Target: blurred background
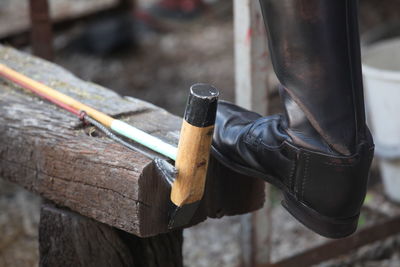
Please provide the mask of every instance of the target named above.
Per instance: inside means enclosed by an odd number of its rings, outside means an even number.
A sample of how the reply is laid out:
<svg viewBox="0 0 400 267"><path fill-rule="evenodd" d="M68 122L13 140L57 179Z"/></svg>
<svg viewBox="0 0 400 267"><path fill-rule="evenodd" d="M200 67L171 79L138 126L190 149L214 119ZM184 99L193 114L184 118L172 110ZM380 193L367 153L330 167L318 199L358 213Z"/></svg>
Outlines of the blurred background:
<svg viewBox="0 0 400 267"><path fill-rule="evenodd" d="M189 0L185 1L163 0L137 0L134 4L129 1L105 0L49 0L50 12L54 25L52 52L47 56L79 77L112 89L122 95L143 99L161 107L177 115L182 115L186 99L186 91L191 84L198 82L211 83L220 89L222 98L234 102L234 58L233 3L228 0ZM0 180L0 266L38 266L38 231L40 198L15 185ZM242 260L241 215L217 220L209 219L204 223L184 231L184 261L186 266L239 266ZM280 194L272 189L269 219L270 244L268 248L268 256L273 262L321 244L328 240L309 231L292 218L280 205ZM400 0L360 0L360 30L363 48L383 39L400 36ZM30 24L28 0L0 0L0 42L31 53L28 29ZM324 263L319 266L400 266L400 234L361 248ZM378 163L374 162L371 175L369 191L360 221L360 228L367 227L381 220L400 213L400 206L385 195ZM280 103L277 94L271 89L269 113L280 112ZM173 97L165 98L166 91Z"/></svg>

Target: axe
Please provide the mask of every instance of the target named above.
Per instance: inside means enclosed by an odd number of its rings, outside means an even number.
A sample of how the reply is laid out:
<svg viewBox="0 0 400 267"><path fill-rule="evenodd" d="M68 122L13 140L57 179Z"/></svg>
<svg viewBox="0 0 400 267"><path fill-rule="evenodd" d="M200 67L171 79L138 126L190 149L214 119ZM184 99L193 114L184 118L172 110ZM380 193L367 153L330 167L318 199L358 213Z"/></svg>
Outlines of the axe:
<svg viewBox="0 0 400 267"><path fill-rule="evenodd" d="M203 196L205 185L210 152L214 128L219 93L217 89L207 84L196 84L191 87L184 115L178 147L177 155L174 169L165 162L157 159L159 167L164 169L163 175L171 185L170 206L170 210L168 227L171 229L181 227L189 223L195 212Z"/></svg>

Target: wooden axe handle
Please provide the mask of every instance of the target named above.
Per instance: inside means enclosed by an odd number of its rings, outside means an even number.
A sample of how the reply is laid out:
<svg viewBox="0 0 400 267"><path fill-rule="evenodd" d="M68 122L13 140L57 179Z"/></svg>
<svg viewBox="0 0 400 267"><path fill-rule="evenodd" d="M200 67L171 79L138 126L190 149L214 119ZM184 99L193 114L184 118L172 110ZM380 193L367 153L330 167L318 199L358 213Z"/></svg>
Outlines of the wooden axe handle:
<svg viewBox="0 0 400 267"><path fill-rule="evenodd" d="M171 201L178 207L200 201L204 192L207 170L217 108L218 90L207 84L195 84L190 88L190 92L181 131L178 147L177 158L175 162L175 166L178 172L176 179L172 185L171 196Z"/></svg>

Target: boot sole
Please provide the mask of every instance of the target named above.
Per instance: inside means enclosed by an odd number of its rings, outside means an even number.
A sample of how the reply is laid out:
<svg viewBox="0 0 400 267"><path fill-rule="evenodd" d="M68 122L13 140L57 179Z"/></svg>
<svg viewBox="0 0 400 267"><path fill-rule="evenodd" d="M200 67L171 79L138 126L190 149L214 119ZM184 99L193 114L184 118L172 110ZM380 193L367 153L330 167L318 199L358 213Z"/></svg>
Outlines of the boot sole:
<svg viewBox="0 0 400 267"><path fill-rule="evenodd" d="M284 208L294 217L305 226L311 230L325 237L332 238L342 238L351 235L357 228L359 215L348 218L333 218L325 216L321 214L305 204L297 200L295 196L287 192L286 186L279 180L271 176L244 166L230 160L225 157L213 147L211 147L212 153L218 161L222 163L224 166L244 175L256 178L260 178L282 190L284 195L284 199L281 203Z"/></svg>

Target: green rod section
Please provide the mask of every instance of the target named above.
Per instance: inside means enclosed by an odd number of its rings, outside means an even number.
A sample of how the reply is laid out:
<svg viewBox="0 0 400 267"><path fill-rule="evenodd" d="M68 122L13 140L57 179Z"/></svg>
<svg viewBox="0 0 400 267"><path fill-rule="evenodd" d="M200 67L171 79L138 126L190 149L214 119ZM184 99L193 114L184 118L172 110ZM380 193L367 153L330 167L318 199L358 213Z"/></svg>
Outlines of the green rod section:
<svg viewBox="0 0 400 267"><path fill-rule="evenodd" d="M116 132L138 143L171 159L175 161L177 154L177 147L176 147L165 142L158 138L153 136L130 125L122 121L118 120L114 120L111 124L111 129Z"/></svg>

